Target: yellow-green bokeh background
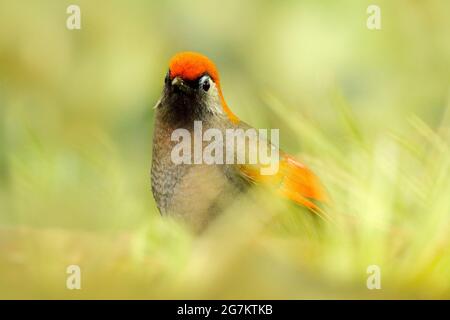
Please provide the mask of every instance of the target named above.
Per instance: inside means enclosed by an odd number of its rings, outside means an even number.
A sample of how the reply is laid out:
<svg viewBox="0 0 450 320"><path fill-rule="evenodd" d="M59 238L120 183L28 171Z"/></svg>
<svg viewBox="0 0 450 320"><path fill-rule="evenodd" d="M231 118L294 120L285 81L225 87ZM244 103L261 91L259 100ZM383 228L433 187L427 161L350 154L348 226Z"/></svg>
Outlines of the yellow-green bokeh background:
<svg viewBox="0 0 450 320"><path fill-rule="evenodd" d="M380 0L383 29L376 31L366 29L367 8L371 1L24 1L0 0L0 298L311 298L450 297L449 217L450 213L449 159L450 29L450 3L445 0L424 1ZM237 115L257 128L279 128L282 148L301 157L323 178L336 204L330 211L347 217L337 227L319 229L293 209L260 196L265 211L243 203L201 237L193 237L180 225L160 218L150 192L150 173L153 107L159 96L170 56L184 50L199 51L214 60L220 71L225 99ZM78 263L83 270L82 291L70 291L65 288L66 266ZM365 285L368 264L381 264L384 277L381 291L368 291ZM81 30L66 29L66 9L71 3L81 6Z"/></svg>

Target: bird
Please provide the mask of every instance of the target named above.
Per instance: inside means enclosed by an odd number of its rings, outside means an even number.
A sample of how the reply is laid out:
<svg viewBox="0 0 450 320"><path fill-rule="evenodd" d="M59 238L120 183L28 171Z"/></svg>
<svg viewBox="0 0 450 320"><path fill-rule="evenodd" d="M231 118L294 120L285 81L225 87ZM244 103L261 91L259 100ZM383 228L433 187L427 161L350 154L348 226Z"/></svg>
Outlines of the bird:
<svg viewBox="0 0 450 320"><path fill-rule="evenodd" d="M187 51L175 54L170 60L161 95L155 106L151 171L151 187L154 198L161 215L173 217L182 221L195 231L203 231L212 220L227 208L237 198L246 194L248 190L258 185L271 187L281 196L323 217L325 215L319 204L327 202L327 195L323 186L316 175L307 167L292 156L280 150L278 160L278 171L271 175L262 175L260 170L262 165L258 163L173 163L172 152L178 141L173 139L172 133L179 128L185 130L194 136L195 122L201 121L203 130L214 129L221 131L242 129L246 130L253 128L235 115L225 101L217 68L207 56L196 52ZM264 143L274 147L270 141L258 137L258 143ZM205 149L205 143L200 146Z"/></svg>

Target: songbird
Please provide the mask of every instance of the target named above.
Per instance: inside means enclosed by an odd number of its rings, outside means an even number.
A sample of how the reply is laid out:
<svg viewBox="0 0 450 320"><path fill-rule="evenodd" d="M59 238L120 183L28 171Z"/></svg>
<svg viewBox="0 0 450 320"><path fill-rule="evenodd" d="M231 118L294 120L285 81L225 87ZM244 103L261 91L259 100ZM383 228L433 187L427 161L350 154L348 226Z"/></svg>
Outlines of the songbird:
<svg viewBox="0 0 450 320"><path fill-rule="evenodd" d="M165 78L163 92L155 107L155 116L151 173L152 192L161 215L168 215L182 219L195 230L202 230L210 220L232 203L236 197L243 194L254 185L260 184L273 187L280 195L308 208L316 214L322 212L316 204L325 201L326 195L323 187L313 172L293 157L281 151L279 152L278 172L272 175L261 175L261 165L247 163L201 164L189 163L173 163L172 152L178 141L173 139L172 133L177 129L185 129L192 134L194 130L194 121L201 121L203 130L214 128L223 132L228 129L247 129L252 128L236 116L227 105L223 96L218 72L213 62L204 55L193 52L181 52L172 57L169 63L169 69ZM271 144L267 140L258 142Z"/></svg>

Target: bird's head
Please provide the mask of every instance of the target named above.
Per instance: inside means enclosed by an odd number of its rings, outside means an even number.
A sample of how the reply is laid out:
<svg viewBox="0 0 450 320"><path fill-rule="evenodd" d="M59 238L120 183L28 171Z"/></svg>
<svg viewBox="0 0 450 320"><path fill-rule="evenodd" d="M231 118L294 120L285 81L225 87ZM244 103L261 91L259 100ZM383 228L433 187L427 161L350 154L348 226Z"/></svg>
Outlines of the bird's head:
<svg viewBox="0 0 450 320"><path fill-rule="evenodd" d="M162 104L167 108L166 112L172 113L173 116L199 120L211 115L226 115L232 122L237 122L238 118L233 114L226 104L221 90L218 72L213 62L203 55L193 52L181 52L172 57L169 63L169 69L166 75L162 100Z"/></svg>

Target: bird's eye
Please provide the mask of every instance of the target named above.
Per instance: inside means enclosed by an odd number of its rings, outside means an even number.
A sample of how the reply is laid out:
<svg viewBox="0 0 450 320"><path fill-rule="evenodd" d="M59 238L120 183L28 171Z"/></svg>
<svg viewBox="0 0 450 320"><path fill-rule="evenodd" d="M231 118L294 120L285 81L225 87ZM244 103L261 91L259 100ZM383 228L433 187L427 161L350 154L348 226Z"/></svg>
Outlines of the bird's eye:
<svg viewBox="0 0 450 320"><path fill-rule="evenodd" d="M206 76L201 77L199 82L201 87L204 91L208 91L210 87L210 80L209 76L205 75Z"/></svg>

